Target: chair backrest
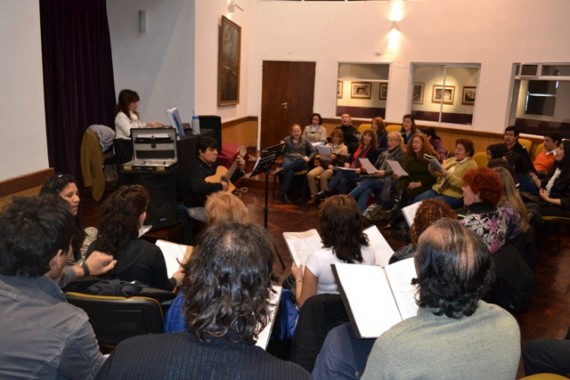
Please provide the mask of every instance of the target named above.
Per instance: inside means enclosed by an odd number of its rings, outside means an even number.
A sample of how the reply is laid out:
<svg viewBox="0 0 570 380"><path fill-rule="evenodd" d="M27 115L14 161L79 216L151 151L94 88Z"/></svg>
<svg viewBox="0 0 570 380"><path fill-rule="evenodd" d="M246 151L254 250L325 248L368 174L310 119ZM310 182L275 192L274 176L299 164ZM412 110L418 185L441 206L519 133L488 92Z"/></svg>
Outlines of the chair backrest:
<svg viewBox="0 0 570 380"><path fill-rule="evenodd" d="M121 341L133 336L154 333L162 333L163 327L163 315L160 303L153 298L134 296L129 298L116 296L103 296L72 292L68 292L64 295L69 303L82 309L86 312L92 325L100 346L106 348L113 348Z"/></svg>
<svg viewBox="0 0 570 380"><path fill-rule="evenodd" d="M385 130L386 128L387 133L392 132L399 132L401 131L401 127L400 125L396 125L392 124L387 126L386 126Z"/></svg>
<svg viewBox="0 0 570 380"><path fill-rule="evenodd" d="M527 151L527 153L531 154L530 153L532 145L532 141L528 139L523 138L519 138L518 141Z"/></svg>
<svg viewBox="0 0 570 380"><path fill-rule="evenodd" d="M486 153L487 152L475 152L473 156L474 161L477 163L478 167L486 167L489 161L488 157Z"/></svg>
<svg viewBox="0 0 570 380"><path fill-rule="evenodd" d="M540 153L544 151L544 143L540 143L536 148L534 151L533 159L535 159Z"/></svg>
<svg viewBox="0 0 570 380"><path fill-rule="evenodd" d="M361 134L366 130L371 128L371 124L369 123L363 123L359 125L358 129L358 133Z"/></svg>

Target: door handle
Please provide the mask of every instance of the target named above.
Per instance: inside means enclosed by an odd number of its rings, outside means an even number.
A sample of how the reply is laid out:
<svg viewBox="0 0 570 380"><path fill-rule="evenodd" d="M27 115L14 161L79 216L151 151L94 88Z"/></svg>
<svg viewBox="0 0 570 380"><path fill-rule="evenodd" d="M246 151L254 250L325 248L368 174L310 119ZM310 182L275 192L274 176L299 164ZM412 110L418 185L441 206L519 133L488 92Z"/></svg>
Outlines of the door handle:
<svg viewBox="0 0 570 380"><path fill-rule="evenodd" d="M287 109L288 103L287 102L283 102L282 104L281 102L281 106L286 109Z"/></svg>

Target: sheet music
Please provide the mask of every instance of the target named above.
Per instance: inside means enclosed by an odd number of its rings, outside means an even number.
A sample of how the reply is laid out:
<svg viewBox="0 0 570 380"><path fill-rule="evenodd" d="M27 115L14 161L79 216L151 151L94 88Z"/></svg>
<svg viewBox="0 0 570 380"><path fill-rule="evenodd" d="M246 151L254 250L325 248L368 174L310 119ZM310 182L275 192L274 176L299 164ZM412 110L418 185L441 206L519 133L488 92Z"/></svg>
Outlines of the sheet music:
<svg viewBox="0 0 570 380"><path fill-rule="evenodd" d="M408 176L408 174L402 167L398 161L392 160L386 160L387 164L389 165L395 175L402 177L403 176Z"/></svg>
<svg viewBox="0 0 570 380"><path fill-rule="evenodd" d="M395 324L399 323L402 319L383 268L375 266L342 263L333 265L333 270L338 278L339 288L347 309L356 334L359 338L376 338Z"/></svg>
<svg viewBox="0 0 570 380"><path fill-rule="evenodd" d="M192 253L193 247L181 244L179 244L159 239L155 243L161 250L165 259L167 270L167 274L170 279L175 272L179 270L182 264L186 262Z"/></svg>
<svg viewBox="0 0 570 380"><path fill-rule="evenodd" d="M305 264L309 255L313 252L322 248L321 238L316 229L312 229L304 232L284 232L283 236L291 254L297 266Z"/></svg>
<svg viewBox="0 0 570 380"><path fill-rule="evenodd" d="M442 170L441 164L437 158L428 154L424 154L424 158L431 164L434 170L438 171Z"/></svg>
<svg viewBox="0 0 570 380"><path fill-rule="evenodd" d="M421 205L421 201L417 202L402 208L401 210L406 221L409 227L411 227L414 221L415 216L420 205Z"/></svg>
<svg viewBox="0 0 570 380"><path fill-rule="evenodd" d="M367 174L373 174L377 172L378 171L370 161L368 158L359 158L360 163L363 169L365 169Z"/></svg>
<svg viewBox="0 0 570 380"><path fill-rule="evenodd" d="M275 322L276 313L278 309L279 304L282 291L282 286L273 285L272 288L275 292L271 292L269 301L272 306L269 306L269 311L268 322L264 329L260 332L257 338L256 346L260 347L266 350L271 334L271 332Z"/></svg>
<svg viewBox="0 0 570 380"><path fill-rule="evenodd" d="M413 316L417 315L418 307L415 301L417 287L411 284L411 280L417 276L413 257L399 261L384 268L391 287L394 298L398 306L402 319L406 319Z"/></svg>
<svg viewBox="0 0 570 380"><path fill-rule="evenodd" d="M332 147L330 146L322 145L318 145L316 148L321 160L327 161L331 161L333 160L332 153Z"/></svg>
<svg viewBox="0 0 570 380"><path fill-rule="evenodd" d="M390 258L394 252L386 240L377 227L373 225L364 230L364 234L368 237L370 249L374 252L375 256L375 265L382 266L382 267L388 265Z"/></svg>

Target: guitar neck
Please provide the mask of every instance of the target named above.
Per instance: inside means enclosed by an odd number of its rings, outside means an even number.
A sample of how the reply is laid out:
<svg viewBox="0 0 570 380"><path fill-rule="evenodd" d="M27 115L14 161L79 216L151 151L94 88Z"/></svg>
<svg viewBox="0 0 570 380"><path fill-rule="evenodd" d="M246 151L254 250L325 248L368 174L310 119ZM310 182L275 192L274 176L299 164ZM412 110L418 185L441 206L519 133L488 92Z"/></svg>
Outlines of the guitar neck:
<svg viewBox="0 0 570 380"><path fill-rule="evenodd" d="M236 170L238 165L237 158L236 158L228 170L226 177L228 180L229 181L232 177L234 174L235 170ZM239 156L243 158L247 152L245 149L246 148L242 146L239 148L238 155Z"/></svg>

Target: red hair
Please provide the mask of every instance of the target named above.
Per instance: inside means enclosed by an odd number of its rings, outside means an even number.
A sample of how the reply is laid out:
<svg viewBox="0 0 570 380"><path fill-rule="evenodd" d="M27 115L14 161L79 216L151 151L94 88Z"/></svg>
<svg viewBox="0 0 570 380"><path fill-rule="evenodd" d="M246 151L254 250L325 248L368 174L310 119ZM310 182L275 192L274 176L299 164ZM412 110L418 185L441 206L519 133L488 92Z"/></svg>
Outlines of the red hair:
<svg viewBox="0 0 570 380"><path fill-rule="evenodd" d="M503 196L503 187L499 176L495 171L486 167L480 167L482 168L472 169L466 172L463 177L464 184L469 186L474 194L478 194L479 198L484 202L489 203L496 206Z"/></svg>

